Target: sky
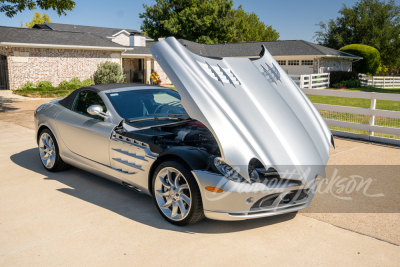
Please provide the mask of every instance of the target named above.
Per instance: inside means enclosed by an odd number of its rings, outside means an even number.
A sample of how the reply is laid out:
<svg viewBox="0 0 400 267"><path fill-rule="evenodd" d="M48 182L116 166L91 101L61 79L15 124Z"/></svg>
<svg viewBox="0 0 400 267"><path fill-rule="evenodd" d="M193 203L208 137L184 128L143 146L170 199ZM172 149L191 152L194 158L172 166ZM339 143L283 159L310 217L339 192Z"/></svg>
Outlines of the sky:
<svg viewBox="0 0 400 267"><path fill-rule="evenodd" d="M331 0L234 0L234 6L237 7L241 4L246 12L255 12L265 24L270 25L280 33L280 40L300 40L313 41L314 33L320 28L315 25L321 21L325 21L338 16L338 12L344 4L351 6L358 1L354 0L339 1ZM43 11L48 14L54 23L59 23L117 28L122 28L140 30L141 20L138 15L144 11L143 4L151 5L156 2L153 0L75 0L76 6L74 10L67 12L67 16L61 16L60 18L54 10ZM42 9L25 11L11 18L6 17L3 12L0 15L0 25L18 27L23 23L31 21L35 11L43 13ZM396 4L400 6L400 0L396 0Z"/></svg>

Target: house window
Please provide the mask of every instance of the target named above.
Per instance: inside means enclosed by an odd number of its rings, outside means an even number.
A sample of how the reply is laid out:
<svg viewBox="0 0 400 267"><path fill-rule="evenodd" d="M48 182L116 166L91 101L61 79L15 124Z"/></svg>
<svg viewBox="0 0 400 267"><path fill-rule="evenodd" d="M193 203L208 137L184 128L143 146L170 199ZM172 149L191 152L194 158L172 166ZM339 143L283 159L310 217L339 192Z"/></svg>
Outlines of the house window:
<svg viewBox="0 0 400 267"><path fill-rule="evenodd" d="M313 65L313 60L302 60L302 65Z"/></svg>
<svg viewBox="0 0 400 267"><path fill-rule="evenodd" d="M299 60L288 60L288 65L299 65Z"/></svg>
<svg viewBox="0 0 400 267"><path fill-rule="evenodd" d="M277 63L282 66L282 65L286 65L286 60L277 60Z"/></svg>

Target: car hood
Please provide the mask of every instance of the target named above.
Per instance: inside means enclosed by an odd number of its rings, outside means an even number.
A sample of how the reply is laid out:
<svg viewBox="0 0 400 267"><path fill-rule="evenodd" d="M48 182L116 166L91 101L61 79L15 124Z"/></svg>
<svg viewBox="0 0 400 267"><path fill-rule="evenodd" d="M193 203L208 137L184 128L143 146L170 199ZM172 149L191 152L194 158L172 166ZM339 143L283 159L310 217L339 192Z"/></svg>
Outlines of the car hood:
<svg viewBox="0 0 400 267"><path fill-rule="evenodd" d="M248 168L249 162L253 159L258 159L266 169L271 167L276 169L282 177L313 180L319 174L325 177L325 167L329 158L329 148L333 138L329 129L319 113L306 96L279 65L263 45L260 57L256 59L240 58L210 58L197 55L189 51L172 36L157 43L149 50L173 83L182 98L182 104L190 116L206 125L214 135L220 147L222 157L225 162L239 169L239 173L245 178L249 179ZM298 174L288 173L288 166L293 166ZM301 177L307 172L308 178Z"/></svg>

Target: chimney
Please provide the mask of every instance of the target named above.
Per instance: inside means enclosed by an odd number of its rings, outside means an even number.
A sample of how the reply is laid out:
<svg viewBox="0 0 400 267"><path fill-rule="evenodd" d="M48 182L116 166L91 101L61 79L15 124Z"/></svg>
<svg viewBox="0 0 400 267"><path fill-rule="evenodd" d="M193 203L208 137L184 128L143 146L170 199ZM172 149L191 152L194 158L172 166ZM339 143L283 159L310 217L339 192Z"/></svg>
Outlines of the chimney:
<svg viewBox="0 0 400 267"><path fill-rule="evenodd" d="M131 33L129 37L130 39L130 46L140 46L145 47L146 45L146 38L144 34L139 32L133 32L135 33Z"/></svg>

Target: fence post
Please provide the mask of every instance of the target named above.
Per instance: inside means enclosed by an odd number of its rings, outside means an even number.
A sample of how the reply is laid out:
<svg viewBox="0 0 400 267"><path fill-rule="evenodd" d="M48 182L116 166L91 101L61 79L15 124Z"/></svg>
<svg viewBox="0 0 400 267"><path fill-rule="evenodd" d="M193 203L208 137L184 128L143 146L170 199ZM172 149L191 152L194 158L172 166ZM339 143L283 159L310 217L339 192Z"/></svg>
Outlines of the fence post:
<svg viewBox="0 0 400 267"><path fill-rule="evenodd" d="M372 87L376 87L374 85L374 76L372 76Z"/></svg>
<svg viewBox="0 0 400 267"><path fill-rule="evenodd" d="M327 87L324 88L330 88L330 73L328 73L328 82Z"/></svg>
<svg viewBox="0 0 400 267"><path fill-rule="evenodd" d="M376 99L371 99L371 103L370 108L371 111L376 109ZM370 115L370 121L369 125L372 126L374 126L375 117L374 115ZM373 131L369 131L369 136L374 136L374 132Z"/></svg>
<svg viewBox="0 0 400 267"><path fill-rule="evenodd" d="M300 75L300 88L304 88L304 79L303 75Z"/></svg>

